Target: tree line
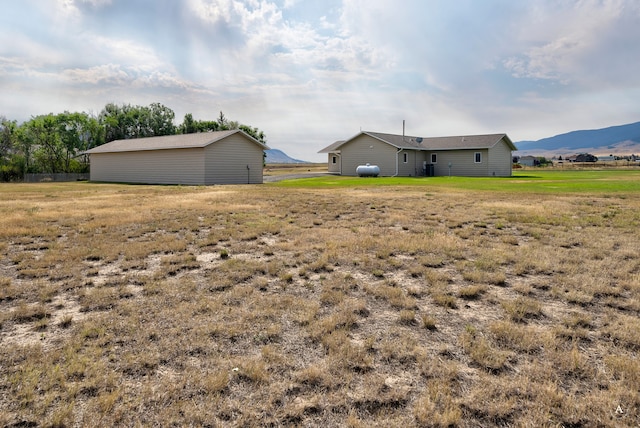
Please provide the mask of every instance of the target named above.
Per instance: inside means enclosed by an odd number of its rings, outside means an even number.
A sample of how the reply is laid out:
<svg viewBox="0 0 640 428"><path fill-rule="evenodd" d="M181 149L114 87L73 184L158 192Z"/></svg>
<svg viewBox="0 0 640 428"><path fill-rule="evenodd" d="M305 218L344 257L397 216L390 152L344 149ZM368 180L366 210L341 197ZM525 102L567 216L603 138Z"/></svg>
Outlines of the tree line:
<svg viewBox="0 0 640 428"><path fill-rule="evenodd" d="M159 103L153 103L147 106L108 103L98 115L83 112L66 112L36 116L20 124L0 115L0 181L21 181L26 173L85 173L89 171L88 159L82 152L115 140L224 130L241 129L262 143L266 143L266 136L262 130L227 119L221 111L216 120L195 120L190 112L185 115L182 124L175 126L175 111Z"/></svg>

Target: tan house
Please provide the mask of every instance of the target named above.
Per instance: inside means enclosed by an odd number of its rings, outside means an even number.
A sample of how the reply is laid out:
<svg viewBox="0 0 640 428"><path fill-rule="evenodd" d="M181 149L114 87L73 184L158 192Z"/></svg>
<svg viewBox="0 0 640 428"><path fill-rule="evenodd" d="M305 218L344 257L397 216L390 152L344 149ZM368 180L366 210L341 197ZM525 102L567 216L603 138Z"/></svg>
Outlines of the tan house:
<svg viewBox="0 0 640 428"><path fill-rule="evenodd" d="M213 184L254 184L263 182L263 153L267 146L240 130L221 131L134 139L117 140L94 148L86 152L90 157L90 181L158 184L208 185Z"/></svg>
<svg viewBox="0 0 640 428"><path fill-rule="evenodd" d="M535 166L536 164L537 158L533 156L527 155L529 156L523 156L519 157L518 162L520 165L529 166Z"/></svg>
<svg viewBox="0 0 640 428"><path fill-rule="evenodd" d="M425 138L363 131L348 140L338 141L318 152L328 154L328 172L344 175L357 175L356 170L358 166L369 164L379 166L381 176L443 176L447 175L464 176L512 176L512 151L518 150L506 134L477 135Z"/></svg>

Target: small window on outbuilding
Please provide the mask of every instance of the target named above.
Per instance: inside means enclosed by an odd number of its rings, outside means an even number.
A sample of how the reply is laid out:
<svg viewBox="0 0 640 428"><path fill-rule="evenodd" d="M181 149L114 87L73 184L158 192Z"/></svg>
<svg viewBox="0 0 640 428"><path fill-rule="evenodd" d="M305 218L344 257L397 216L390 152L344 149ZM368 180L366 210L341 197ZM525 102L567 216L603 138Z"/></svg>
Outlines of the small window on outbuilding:
<svg viewBox="0 0 640 428"><path fill-rule="evenodd" d="M403 155L403 163L408 163L408 153L404 152Z"/></svg>
<svg viewBox="0 0 640 428"><path fill-rule="evenodd" d="M436 153L432 153L431 156L431 163L435 164L436 162L437 164L437 155Z"/></svg>
<svg viewBox="0 0 640 428"><path fill-rule="evenodd" d="M480 152L475 152L474 158L474 162L477 163L481 163L482 161L482 153Z"/></svg>
<svg viewBox="0 0 640 428"><path fill-rule="evenodd" d="M332 164L336 164L337 162L337 156L333 155L335 156L332 156Z"/></svg>

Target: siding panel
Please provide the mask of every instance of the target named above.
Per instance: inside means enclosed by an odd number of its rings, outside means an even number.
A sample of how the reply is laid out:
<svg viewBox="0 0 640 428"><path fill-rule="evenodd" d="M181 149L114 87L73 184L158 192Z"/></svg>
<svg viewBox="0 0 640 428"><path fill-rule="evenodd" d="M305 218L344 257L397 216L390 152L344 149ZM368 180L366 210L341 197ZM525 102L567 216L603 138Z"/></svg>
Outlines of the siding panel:
<svg viewBox="0 0 640 428"><path fill-rule="evenodd" d="M396 172L396 164L395 162L397 149L390 145L367 135L360 135L341 148L342 166L342 175L355 176L357 166L366 164L377 165L380 169L380 176L393 176Z"/></svg>
<svg viewBox="0 0 640 428"><path fill-rule="evenodd" d="M445 176L449 175L449 163L451 163L451 176L487 176L488 164L488 153L486 149L482 150L466 150L444 151L429 152L429 160L431 153L437 153L437 162L434 167L434 172L436 176ZM482 163L475 163L475 153L482 152Z"/></svg>
<svg viewBox="0 0 640 428"><path fill-rule="evenodd" d="M333 173L340 173L341 169L341 155L339 154L333 153L329 153L328 158L328 172ZM333 159L335 157L336 161L337 162L333 163Z"/></svg>
<svg viewBox="0 0 640 428"><path fill-rule="evenodd" d="M424 156L423 152L418 151L414 150L402 150L398 155L398 176L416 176L423 175L422 168L422 160ZM407 153L407 163L404 162L404 153Z"/></svg>
<svg viewBox="0 0 640 428"><path fill-rule="evenodd" d="M237 133L210 145L205 149L206 157L206 169L205 184L258 184L263 183L263 149L259 146L241 134Z"/></svg>
<svg viewBox="0 0 640 428"><path fill-rule="evenodd" d="M91 154L91 161L90 180L95 181L155 184L184 184L195 185L204 183L204 150L200 148L187 149L161 150L131 152L97 153Z"/></svg>
<svg viewBox="0 0 640 428"><path fill-rule="evenodd" d="M512 176L512 151L505 141L502 138L496 145L489 150L489 170L488 168L489 175L502 176Z"/></svg>

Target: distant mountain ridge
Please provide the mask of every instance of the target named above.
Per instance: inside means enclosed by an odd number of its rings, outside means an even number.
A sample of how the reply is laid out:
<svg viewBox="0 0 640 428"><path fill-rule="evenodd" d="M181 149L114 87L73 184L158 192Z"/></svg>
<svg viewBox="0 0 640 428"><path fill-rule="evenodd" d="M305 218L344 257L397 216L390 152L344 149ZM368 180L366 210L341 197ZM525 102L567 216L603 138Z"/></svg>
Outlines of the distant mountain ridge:
<svg viewBox="0 0 640 428"><path fill-rule="evenodd" d="M590 152L594 154L630 154L640 152L640 122L592 130L578 130L534 141L520 141L514 143L518 149L518 154L538 154L543 155L547 153L562 154L582 152Z"/></svg>
<svg viewBox="0 0 640 428"><path fill-rule="evenodd" d="M266 155L265 162L267 164L284 164L305 163L309 163L309 162L292 158L282 151L277 149L269 149L265 151Z"/></svg>

